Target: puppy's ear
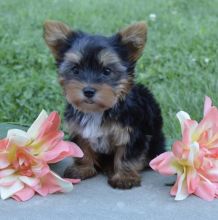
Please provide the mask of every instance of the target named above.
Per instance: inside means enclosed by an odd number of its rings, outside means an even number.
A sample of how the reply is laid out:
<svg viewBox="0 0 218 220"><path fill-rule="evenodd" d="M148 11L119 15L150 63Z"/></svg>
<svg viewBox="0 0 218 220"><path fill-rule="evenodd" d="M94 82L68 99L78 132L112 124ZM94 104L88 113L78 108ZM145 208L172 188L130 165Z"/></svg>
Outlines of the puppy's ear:
<svg viewBox="0 0 218 220"><path fill-rule="evenodd" d="M147 27L145 22L141 21L141 22L136 23L125 28L118 33L120 35L121 39L121 44L126 47L127 47L128 52L128 56L129 60L135 62L141 55L143 51L147 38Z"/></svg>
<svg viewBox="0 0 218 220"><path fill-rule="evenodd" d="M44 31L43 36L45 41L50 49L56 60L60 59L61 54L65 48L70 46L69 43L69 36L70 38L73 34L73 31L66 25L63 23L56 21L49 21L49 20L44 23Z"/></svg>

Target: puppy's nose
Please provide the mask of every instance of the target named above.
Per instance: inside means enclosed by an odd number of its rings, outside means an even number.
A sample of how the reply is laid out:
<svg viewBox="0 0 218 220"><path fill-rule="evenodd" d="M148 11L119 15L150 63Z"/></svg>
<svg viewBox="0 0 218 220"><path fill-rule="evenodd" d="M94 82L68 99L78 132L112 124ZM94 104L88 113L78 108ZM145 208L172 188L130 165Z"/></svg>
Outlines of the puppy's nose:
<svg viewBox="0 0 218 220"><path fill-rule="evenodd" d="M87 98L91 98L95 95L96 91L97 90L91 87L87 87L83 88L84 97L85 95Z"/></svg>

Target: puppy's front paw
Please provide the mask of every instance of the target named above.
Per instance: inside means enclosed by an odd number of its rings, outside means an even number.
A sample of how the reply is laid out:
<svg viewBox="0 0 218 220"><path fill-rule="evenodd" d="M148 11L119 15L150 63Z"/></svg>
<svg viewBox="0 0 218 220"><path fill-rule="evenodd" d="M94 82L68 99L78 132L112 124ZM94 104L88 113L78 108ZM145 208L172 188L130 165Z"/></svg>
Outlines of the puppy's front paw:
<svg viewBox="0 0 218 220"><path fill-rule="evenodd" d="M135 186L139 186L141 185L141 181L139 176L135 175L130 175L132 174L127 175L121 174L115 174L115 175L108 179L108 183L114 188L125 189L129 189Z"/></svg>
<svg viewBox="0 0 218 220"><path fill-rule="evenodd" d="M94 167L80 166L71 166L67 168L64 173L64 177L67 178L76 178L84 180L85 179L95 176L97 173L96 169Z"/></svg>

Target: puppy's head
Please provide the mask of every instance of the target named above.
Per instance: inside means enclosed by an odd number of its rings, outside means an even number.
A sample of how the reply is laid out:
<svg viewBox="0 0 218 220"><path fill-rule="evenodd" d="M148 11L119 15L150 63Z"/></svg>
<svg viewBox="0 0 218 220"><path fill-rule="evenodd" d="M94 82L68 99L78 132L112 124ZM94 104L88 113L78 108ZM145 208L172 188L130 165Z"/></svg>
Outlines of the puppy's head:
<svg viewBox="0 0 218 220"><path fill-rule="evenodd" d="M91 35L78 31L73 30L63 23L55 21L47 21L44 25L44 38L56 60L59 74L59 81L65 93L68 102L81 111L86 112L101 112L113 107L119 99L124 98L131 88L133 82L135 63L142 53L146 40L146 26L144 22L140 22L132 25L120 31L114 35L109 37L95 35Z"/></svg>

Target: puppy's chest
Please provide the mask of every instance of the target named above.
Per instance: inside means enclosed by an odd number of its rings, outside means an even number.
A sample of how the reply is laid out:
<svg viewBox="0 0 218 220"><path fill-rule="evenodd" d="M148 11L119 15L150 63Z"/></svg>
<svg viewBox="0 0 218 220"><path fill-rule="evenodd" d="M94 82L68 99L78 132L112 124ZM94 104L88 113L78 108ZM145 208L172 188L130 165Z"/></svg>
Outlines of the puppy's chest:
<svg viewBox="0 0 218 220"><path fill-rule="evenodd" d="M113 121L108 121L102 122L102 114L96 113L89 113L85 115L84 115L82 119L78 121L75 121L77 120L71 122L71 134L78 134L84 138L85 139L89 141L90 145L95 152L102 153L108 153L112 151L114 147L127 144L129 140L129 129L120 125L120 123Z"/></svg>

